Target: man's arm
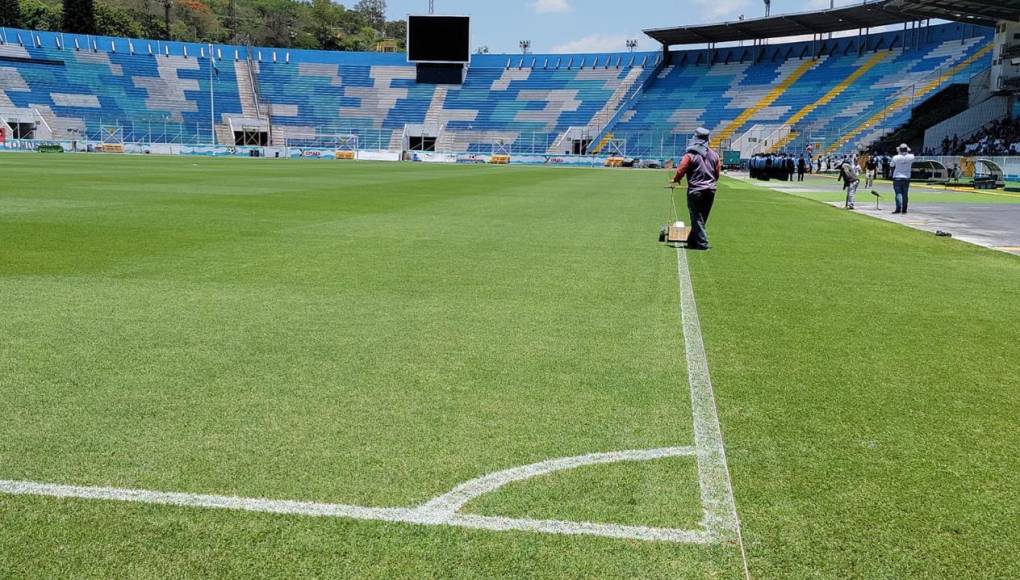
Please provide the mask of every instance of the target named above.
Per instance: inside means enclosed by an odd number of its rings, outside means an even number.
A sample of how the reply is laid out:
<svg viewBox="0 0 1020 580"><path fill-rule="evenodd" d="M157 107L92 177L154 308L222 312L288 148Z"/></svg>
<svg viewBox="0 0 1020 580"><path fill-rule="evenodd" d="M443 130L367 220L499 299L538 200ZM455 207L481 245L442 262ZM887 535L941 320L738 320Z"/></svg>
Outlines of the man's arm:
<svg viewBox="0 0 1020 580"><path fill-rule="evenodd" d="M672 183L678 184L682 181L685 176L690 164L690 158L689 154L685 154L681 161L676 173L673 179Z"/></svg>
<svg viewBox="0 0 1020 580"><path fill-rule="evenodd" d="M722 158L720 157L717 162L716 173L715 177L717 181L720 179L722 171Z"/></svg>

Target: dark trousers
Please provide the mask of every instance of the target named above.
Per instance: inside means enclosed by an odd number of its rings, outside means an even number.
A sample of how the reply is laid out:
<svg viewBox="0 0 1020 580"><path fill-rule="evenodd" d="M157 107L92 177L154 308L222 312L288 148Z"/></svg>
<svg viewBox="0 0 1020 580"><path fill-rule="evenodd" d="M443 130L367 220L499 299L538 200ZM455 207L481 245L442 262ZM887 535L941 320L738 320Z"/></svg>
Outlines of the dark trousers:
<svg viewBox="0 0 1020 580"><path fill-rule="evenodd" d="M897 212L907 213L909 202L909 197L910 179L898 178L900 179L894 179L893 185L894 185L896 209Z"/></svg>
<svg viewBox="0 0 1020 580"><path fill-rule="evenodd" d="M804 181L805 177L805 172L803 171L798 171L798 181Z"/></svg>
<svg viewBox="0 0 1020 580"><path fill-rule="evenodd" d="M687 244L687 248L704 249L709 248L706 225L710 216L716 193L715 191L704 191L695 193L689 192L687 199L691 223L690 225L691 229Z"/></svg>

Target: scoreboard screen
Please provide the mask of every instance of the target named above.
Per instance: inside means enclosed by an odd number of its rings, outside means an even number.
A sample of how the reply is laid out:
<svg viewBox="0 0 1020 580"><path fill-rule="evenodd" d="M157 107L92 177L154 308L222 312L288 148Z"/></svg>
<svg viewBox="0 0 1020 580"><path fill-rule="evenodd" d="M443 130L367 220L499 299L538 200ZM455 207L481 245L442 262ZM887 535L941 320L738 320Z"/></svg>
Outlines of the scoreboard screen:
<svg viewBox="0 0 1020 580"><path fill-rule="evenodd" d="M470 59L470 18L458 16L409 16L407 45L408 49L408 60L412 62L433 63L468 63Z"/></svg>

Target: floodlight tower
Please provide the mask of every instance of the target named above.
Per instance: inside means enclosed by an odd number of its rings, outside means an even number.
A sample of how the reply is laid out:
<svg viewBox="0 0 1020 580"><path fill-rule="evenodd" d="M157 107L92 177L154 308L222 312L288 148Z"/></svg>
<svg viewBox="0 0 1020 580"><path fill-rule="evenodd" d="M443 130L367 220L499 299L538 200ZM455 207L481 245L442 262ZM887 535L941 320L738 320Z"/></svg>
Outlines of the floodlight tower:
<svg viewBox="0 0 1020 580"><path fill-rule="evenodd" d="M530 50L531 46L531 40L522 40L518 43L523 54L528 54Z"/></svg>
<svg viewBox="0 0 1020 580"><path fill-rule="evenodd" d="M428 11L429 15L434 14L434 0L429 0L428 6Z"/></svg>
<svg viewBox="0 0 1020 580"><path fill-rule="evenodd" d="M626 41L626 46L629 50L629 52L634 52L638 45L638 41L636 40L630 39Z"/></svg>
<svg viewBox="0 0 1020 580"><path fill-rule="evenodd" d="M770 16L771 8L771 0L764 0L765 8L765 17L769 17Z"/></svg>

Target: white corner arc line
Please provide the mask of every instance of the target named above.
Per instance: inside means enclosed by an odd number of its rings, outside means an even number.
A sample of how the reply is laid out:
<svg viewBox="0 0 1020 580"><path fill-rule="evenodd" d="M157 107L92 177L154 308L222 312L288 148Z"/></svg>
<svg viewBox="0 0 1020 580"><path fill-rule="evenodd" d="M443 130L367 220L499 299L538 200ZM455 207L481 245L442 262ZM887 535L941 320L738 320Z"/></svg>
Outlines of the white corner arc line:
<svg viewBox="0 0 1020 580"><path fill-rule="evenodd" d="M451 491L424 504L421 509L439 513L453 514L460 511L467 503L479 497L492 493L509 484L560 471L570 470L585 466L634 461L649 461L665 458L695 455L695 450L690 446L647 450L636 450L596 454L567 458L550 460L497 472L460 484Z"/></svg>
<svg viewBox="0 0 1020 580"><path fill-rule="evenodd" d="M677 255L681 298L680 303L681 315L688 370L700 486L705 515L704 525L706 530L721 540L738 543L742 556L744 577L750 578L749 569L728 467L722 433L702 335L699 317L685 249L678 248Z"/></svg>

